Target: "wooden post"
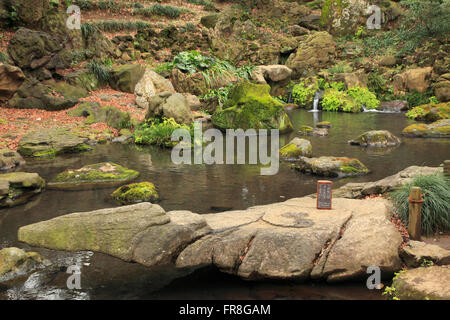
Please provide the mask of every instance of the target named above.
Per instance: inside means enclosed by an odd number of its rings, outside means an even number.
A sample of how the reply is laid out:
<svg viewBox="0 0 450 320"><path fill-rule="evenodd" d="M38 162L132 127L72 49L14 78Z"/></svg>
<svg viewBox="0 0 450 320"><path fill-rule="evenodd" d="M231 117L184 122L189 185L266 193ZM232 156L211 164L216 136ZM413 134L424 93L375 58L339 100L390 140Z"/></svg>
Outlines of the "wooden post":
<svg viewBox="0 0 450 320"><path fill-rule="evenodd" d="M422 191L420 187L413 187L410 189L409 204L409 216L408 231L411 240L421 241L421 219L423 199L422 195Z"/></svg>
<svg viewBox="0 0 450 320"><path fill-rule="evenodd" d="M445 160L444 162L444 166L443 170L445 175L450 176L450 160Z"/></svg>

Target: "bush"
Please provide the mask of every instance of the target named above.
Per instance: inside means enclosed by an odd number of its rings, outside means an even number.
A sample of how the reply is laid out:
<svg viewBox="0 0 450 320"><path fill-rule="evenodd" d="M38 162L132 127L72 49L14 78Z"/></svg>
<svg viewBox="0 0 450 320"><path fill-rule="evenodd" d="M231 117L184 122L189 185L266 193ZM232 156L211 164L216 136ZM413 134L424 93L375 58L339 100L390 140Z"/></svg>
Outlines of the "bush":
<svg viewBox="0 0 450 320"><path fill-rule="evenodd" d="M181 125L175 122L173 118L168 119L166 118L160 119L156 118L156 119L151 120L144 123L138 128L134 132L135 143L139 144L150 145L157 145L162 147L166 147L170 148L175 146L178 143L171 141L171 137L173 132L178 129L183 129L190 130L193 135L193 129L186 125Z"/></svg>
<svg viewBox="0 0 450 320"><path fill-rule="evenodd" d="M300 82L300 83L294 86L292 90L292 94L293 102L298 105L304 107L306 106L313 101L317 87L313 85L306 86L305 82Z"/></svg>
<svg viewBox="0 0 450 320"><path fill-rule="evenodd" d="M377 109L380 103L375 94L370 91L367 88L353 87L349 89L348 88L347 92L350 97L354 99L355 102L359 104L364 106L367 109Z"/></svg>
<svg viewBox="0 0 450 320"><path fill-rule="evenodd" d="M391 196L398 211L400 219L406 224L408 224L409 212L409 202L408 200L411 187L416 186L421 187L424 194L424 199L422 211L422 232L426 235L431 235L441 231L442 232L450 231L450 179L449 179L442 175L436 174L437 175L417 176L409 183L408 183L391 193Z"/></svg>

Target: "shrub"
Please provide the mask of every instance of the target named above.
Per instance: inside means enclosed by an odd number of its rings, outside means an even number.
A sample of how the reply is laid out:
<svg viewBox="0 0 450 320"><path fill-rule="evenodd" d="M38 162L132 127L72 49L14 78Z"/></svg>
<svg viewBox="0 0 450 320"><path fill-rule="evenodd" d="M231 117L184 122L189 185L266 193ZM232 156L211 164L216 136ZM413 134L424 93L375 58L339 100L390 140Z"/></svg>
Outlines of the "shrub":
<svg viewBox="0 0 450 320"><path fill-rule="evenodd" d="M367 109L377 109L380 103L375 94L370 91L367 88L353 87L349 89L348 88L347 92L350 97L354 99L355 102L359 104L364 106Z"/></svg>
<svg viewBox="0 0 450 320"><path fill-rule="evenodd" d="M328 111L340 111L345 103L346 98L346 94L343 92L339 91L335 89L329 89L325 94L322 101L322 106L323 110Z"/></svg>
<svg viewBox="0 0 450 320"><path fill-rule="evenodd" d="M178 129L183 129L190 130L192 135L193 129L186 125L181 125L175 122L173 118L168 119L166 118L160 119L156 118L142 124L135 131L134 135L135 139L135 143L139 144L150 145L157 145L163 147L173 147L178 143L171 141L171 137L173 132Z"/></svg>
<svg viewBox="0 0 450 320"><path fill-rule="evenodd" d="M300 83L294 86L292 90L292 94L293 102L300 106L305 106L312 102L314 98L317 87L313 85L306 86L305 82L300 82Z"/></svg>
<svg viewBox="0 0 450 320"><path fill-rule="evenodd" d="M391 196L398 211L400 219L406 224L408 224L409 212L409 202L408 200L411 187L416 186L421 187L424 194L424 200L422 210L422 230L425 235L431 235L440 231L445 232L450 230L450 180L444 176L439 174L435 175L417 176L409 183L408 183L391 193Z"/></svg>
<svg viewBox="0 0 450 320"><path fill-rule="evenodd" d="M199 97L201 99L208 99L217 96L220 102L223 103L228 99L230 92L233 87L233 84L229 84L228 86L222 87L218 89L214 89L209 91L208 93L204 95Z"/></svg>

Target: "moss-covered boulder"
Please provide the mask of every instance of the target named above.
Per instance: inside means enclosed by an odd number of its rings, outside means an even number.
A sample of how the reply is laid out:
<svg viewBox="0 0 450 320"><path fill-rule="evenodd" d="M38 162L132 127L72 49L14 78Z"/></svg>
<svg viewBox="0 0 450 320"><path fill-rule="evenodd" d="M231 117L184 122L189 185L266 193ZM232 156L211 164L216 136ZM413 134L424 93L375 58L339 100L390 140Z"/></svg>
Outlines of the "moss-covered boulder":
<svg viewBox="0 0 450 320"><path fill-rule="evenodd" d="M0 149L0 171L3 170L8 170L25 163L25 161L20 154L15 151L7 149Z"/></svg>
<svg viewBox="0 0 450 320"><path fill-rule="evenodd" d="M277 129L283 132L287 132L291 131L293 127L288 115L285 111L282 103L274 99L269 93L271 89L269 85L259 84L255 84L248 82L244 82L235 86L230 93L230 97L224 106L223 110L217 111L212 117L212 122L217 128L225 130L226 129Z"/></svg>
<svg viewBox="0 0 450 320"><path fill-rule="evenodd" d="M143 202L151 202L153 203L159 201L159 195L157 190L154 184L149 182L141 182L143 183L138 183L126 185L119 188L115 191L111 195L113 199L124 205L128 205Z"/></svg>
<svg viewBox="0 0 450 320"><path fill-rule="evenodd" d="M21 249L13 247L1 249L0 252L0 282L8 281L13 279L19 276L25 275L37 269L45 266L51 263L42 257L41 255L35 252L26 252Z"/></svg>
<svg viewBox="0 0 450 320"><path fill-rule="evenodd" d="M352 145L367 146L386 147L399 145L402 141L387 130L374 130L370 131L364 133L358 137L348 142Z"/></svg>
<svg viewBox="0 0 450 320"><path fill-rule="evenodd" d="M446 138L450 137L450 119L442 119L444 120L439 120L430 124L426 124L420 123L411 125L405 128L402 132L403 135L409 137L413 137L436 138Z"/></svg>
<svg viewBox="0 0 450 320"><path fill-rule="evenodd" d="M91 150L91 148L86 143L88 139L77 134L65 128L53 128L51 129L44 129L27 134L20 139L18 147L18 151L21 155L31 157L50 157L67 153L76 153Z"/></svg>
<svg viewBox="0 0 450 320"><path fill-rule="evenodd" d="M57 175L52 181L48 183L48 187L53 189L74 190L106 186L116 186L133 180L139 176L139 172L124 167L113 163L106 162L104 163L99 163L85 166L79 169L69 169Z"/></svg>
<svg viewBox="0 0 450 320"><path fill-rule="evenodd" d="M347 177L364 175L369 173L369 169L361 162L357 159L353 158L341 157L327 157L311 158L301 157L295 165L295 169L304 173L309 173L321 176L328 177Z"/></svg>
<svg viewBox="0 0 450 320"><path fill-rule="evenodd" d="M303 156L308 157L312 156L312 147L311 142L305 139L295 138L292 140L286 145L280 149L280 155L282 159L287 160L295 160Z"/></svg>
<svg viewBox="0 0 450 320"><path fill-rule="evenodd" d="M107 123L110 127L118 129L128 128L132 127L131 118L129 112L123 112L117 108L113 106L102 106L96 102L83 102L74 108L68 111L68 115L75 117L86 117L85 123L90 124L102 122Z"/></svg>
<svg viewBox="0 0 450 320"><path fill-rule="evenodd" d="M394 297L400 300L450 300L450 286L447 284L450 283L450 268L437 266L433 266L431 267L423 267L415 269L411 269L400 273L395 278L392 285Z"/></svg>
<svg viewBox="0 0 450 320"><path fill-rule="evenodd" d="M12 173L0 174L0 207L10 207L25 203L28 199L37 194L42 192L46 185L45 180L40 177L37 173L13 172Z"/></svg>
<svg viewBox="0 0 450 320"><path fill-rule="evenodd" d="M412 109L406 113L406 116L411 119L421 121L427 121L431 122L436 121L443 119L450 119L450 102L445 103L435 104L429 104L418 106Z"/></svg>
<svg viewBox="0 0 450 320"><path fill-rule="evenodd" d="M316 127L318 128L314 128L310 126L302 125L298 133L303 136L327 136L328 134L329 133L327 128L322 128Z"/></svg>
<svg viewBox="0 0 450 320"><path fill-rule="evenodd" d="M318 122L316 125L317 128L328 128L326 129L332 128L332 126L331 122L327 121L320 121L322 122Z"/></svg>
<svg viewBox="0 0 450 320"><path fill-rule="evenodd" d="M111 74L110 85L113 89L129 93L134 93L136 86L141 79L145 72L145 68L139 64L128 64L120 66L113 68Z"/></svg>

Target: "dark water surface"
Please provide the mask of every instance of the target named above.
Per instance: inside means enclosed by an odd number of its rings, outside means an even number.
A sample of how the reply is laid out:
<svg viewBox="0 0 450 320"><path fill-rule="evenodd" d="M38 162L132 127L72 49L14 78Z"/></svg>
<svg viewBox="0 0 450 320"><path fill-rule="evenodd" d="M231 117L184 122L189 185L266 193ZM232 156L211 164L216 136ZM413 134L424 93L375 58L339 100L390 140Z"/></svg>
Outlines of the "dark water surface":
<svg viewBox="0 0 450 320"><path fill-rule="evenodd" d="M37 272L30 277L0 286L0 299L171 299L273 299L381 299L381 293L367 290L364 283L347 284L342 286L330 286L323 284L297 284L289 282L263 283L248 282L211 270L201 270L191 274L165 267L149 269L136 264L126 263L108 256L91 252L69 253L33 248L54 262L54 266L43 272ZM218 209L243 209L252 206L284 201L291 198L304 196L315 192L318 177L302 174L291 169L290 164L281 162L279 173L274 176L261 176L259 165L176 165L171 162L170 151L152 147L137 147L133 145L110 144L96 147L92 152L49 160L30 160L20 171L37 172L48 181L63 170L99 162L110 161L137 170L141 173L137 181L151 181L158 187L162 198L160 205L167 211L178 209L190 210L197 213L210 213ZM306 137L312 142L314 156L345 156L358 158L372 171L369 175L356 178L334 179L335 187L351 182L374 181L395 173L411 165L437 166L450 157L449 139L403 139L400 147L387 149L363 148L348 145L347 141L366 131L385 129L400 137L402 129L412 122L402 114L362 113L358 114L326 113L310 113L302 110L290 112L296 130L302 125L313 126L316 121L329 120L333 125L328 137ZM28 246L17 241L17 231L19 227L70 213L87 211L116 206L109 196L115 188L68 192L48 190L24 205L9 209L0 209L0 248L16 246L30 250ZM82 267L82 291L67 291L65 267L76 263ZM297 134L280 137L280 146L284 145Z"/></svg>

